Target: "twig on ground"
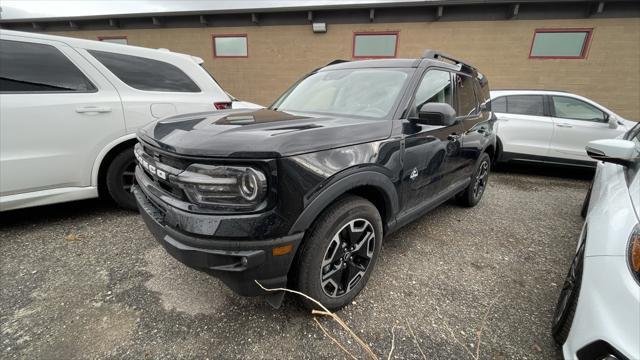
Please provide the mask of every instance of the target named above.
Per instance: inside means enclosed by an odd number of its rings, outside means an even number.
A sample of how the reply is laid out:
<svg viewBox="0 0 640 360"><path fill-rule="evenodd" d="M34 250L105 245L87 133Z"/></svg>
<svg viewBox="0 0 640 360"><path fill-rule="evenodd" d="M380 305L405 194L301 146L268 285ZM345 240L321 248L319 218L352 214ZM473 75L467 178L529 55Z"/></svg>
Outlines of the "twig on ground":
<svg viewBox="0 0 640 360"><path fill-rule="evenodd" d="M499 297L500 296L496 296L487 309L484 316L480 326L480 328L477 333L477 338L476 355L474 359L479 360L480 356L480 351L481 339L482 333L486 323L486 321L491 310L493 306L497 301Z"/></svg>
<svg viewBox="0 0 640 360"><path fill-rule="evenodd" d="M472 359L476 360L480 360L480 347L481 337L488 317L494 304L496 303L500 296L496 296L487 309L485 313L479 328L476 332L477 335L476 352L474 355L465 344L458 340L453 331L443 319L443 323L446 329L450 332L451 336L458 344L462 346L465 351L470 355ZM436 310L440 318L444 318L439 314L439 312L436 306Z"/></svg>
<svg viewBox="0 0 640 360"><path fill-rule="evenodd" d="M328 311L324 311L312 310L312 315L322 315L329 316L335 320L339 324L348 332L369 355L373 359L378 359L377 355L373 352L371 348L356 334L350 328L343 320L334 313Z"/></svg>
<svg viewBox="0 0 640 360"><path fill-rule="evenodd" d="M390 360L393 352L394 351L395 341L395 335L394 331L395 327L394 325L391 330L392 334L391 348L387 358L387 360Z"/></svg>
<svg viewBox="0 0 640 360"><path fill-rule="evenodd" d="M409 322L405 320L405 321L415 343L417 347L422 355L423 359L425 359L426 360L427 358L425 354L421 348L418 341L416 336L415 335Z"/></svg>
<svg viewBox="0 0 640 360"><path fill-rule="evenodd" d="M471 357L472 358L477 360L474 354L468 349L466 345L456 338L455 333L449 327L445 320L443 323L444 325L450 333L452 338L460 345L463 347L463 348Z"/></svg>
<svg viewBox="0 0 640 360"><path fill-rule="evenodd" d="M259 287L268 292L283 291L299 295L311 301L320 307L324 311L312 310L312 315L323 315L328 316L335 320L343 328L350 334L372 359L378 360L377 356L367 344L351 330L347 324L339 317L334 313L330 311L323 305L315 299L301 292L285 288L266 288L256 280L255 281Z"/></svg>
<svg viewBox="0 0 640 360"><path fill-rule="evenodd" d="M321 324L317 319L318 318L313 318L316 323L328 338L332 340L336 345L348 355L355 360L357 360L357 358L350 352L337 340L329 334L329 333Z"/></svg>

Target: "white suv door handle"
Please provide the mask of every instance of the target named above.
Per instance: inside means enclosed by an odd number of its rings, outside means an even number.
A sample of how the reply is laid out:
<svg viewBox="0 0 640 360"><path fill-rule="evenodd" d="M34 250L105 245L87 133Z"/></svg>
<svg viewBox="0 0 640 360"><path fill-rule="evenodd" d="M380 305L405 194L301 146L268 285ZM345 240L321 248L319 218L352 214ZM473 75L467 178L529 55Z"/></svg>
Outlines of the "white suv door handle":
<svg viewBox="0 0 640 360"><path fill-rule="evenodd" d="M80 107L76 108L76 112L79 113L106 113L111 112L111 107L105 106L82 106L84 107Z"/></svg>
<svg viewBox="0 0 640 360"><path fill-rule="evenodd" d="M558 127L569 128L570 128L574 127L573 126L569 124L565 123L560 123L555 125Z"/></svg>

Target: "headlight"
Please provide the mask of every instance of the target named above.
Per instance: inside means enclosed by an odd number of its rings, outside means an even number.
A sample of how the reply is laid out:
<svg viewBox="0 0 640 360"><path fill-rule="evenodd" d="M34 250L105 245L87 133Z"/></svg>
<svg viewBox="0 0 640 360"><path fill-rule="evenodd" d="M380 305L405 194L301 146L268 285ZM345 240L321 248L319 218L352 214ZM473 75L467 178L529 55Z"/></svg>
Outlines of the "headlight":
<svg viewBox="0 0 640 360"><path fill-rule="evenodd" d="M640 223L634 227L629 240L628 253L628 260L631 271L640 285Z"/></svg>
<svg viewBox="0 0 640 360"><path fill-rule="evenodd" d="M267 182L265 174L261 171L251 167L229 166L217 166L198 164L193 164L180 174L172 178L185 192L191 202L208 207L240 210L255 209L263 202L267 191Z"/></svg>

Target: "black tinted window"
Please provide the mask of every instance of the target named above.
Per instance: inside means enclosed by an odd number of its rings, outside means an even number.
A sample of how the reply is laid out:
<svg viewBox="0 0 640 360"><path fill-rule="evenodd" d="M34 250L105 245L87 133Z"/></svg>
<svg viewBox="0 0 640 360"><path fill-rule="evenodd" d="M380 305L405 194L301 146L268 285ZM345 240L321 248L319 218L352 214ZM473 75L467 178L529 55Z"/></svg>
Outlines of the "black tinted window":
<svg viewBox="0 0 640 360"><path fill-rule="evenodd" d="M477 84L476 90L477 90L476 94L481 105L484 104L487 108L487 110L491 110L490 91L489 84L488 80L484 74L478 72L476 76L476 86Z"/></svg>
<svg viewBox="0 0 640 360"><path fill-rule="evenodd" d="M88 52L93 56L122 81L128 85L139 90L154 91L177 92L200 92L199 87L183 72L175 66L168 63L141 57L91 50Z"/></svg>
<svg viewBox="0 0 640 360"><path fill-rule="evenodd" d="M424 76L416 91L414 103L414 110L416 114L423 105L430 102L441 103L446 103L453 106L452 97L452 90L451 73L439 70L429 70Z"/></svg>
<svg viewBox="0 0 640 360"><path fill-rule="evenodd" d="M478 103L475 95L474 88L474 83L473 78L466 76L457 74L456 77L456 85L458 102L457 111L458 116L465 116L475 114L477 111Z"/></svg>
<svg viewBox="0 0 640 360"><path fill-rule="evenodd" d="M5 40L0 40L0 92L29 92L92 91L96 89L93 85L75 65L62 53L54 47L49 45Z"/></svg>
<svg viewBox="0 0 640 360"><path fill-rule="evenodd" d="M502 113L506 113L507 111L507 102L506 97L499 97L499 98L491 100L491 107L492 111Z"/></svg>
<svg viewBox="0 0 640 360"><path fill-rule="evenodd" d="M539 95L517 95L513 96L507 96L507 113L527 115L542 116L544 115L543 104L543 96Z"/></svg>

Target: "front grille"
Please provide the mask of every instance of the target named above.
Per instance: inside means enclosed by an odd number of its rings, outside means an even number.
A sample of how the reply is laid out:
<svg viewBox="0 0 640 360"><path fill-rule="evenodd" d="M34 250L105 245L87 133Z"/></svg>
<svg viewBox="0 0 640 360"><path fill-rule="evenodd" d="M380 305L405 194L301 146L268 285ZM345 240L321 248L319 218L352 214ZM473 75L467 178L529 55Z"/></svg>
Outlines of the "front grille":
<svg viewBox="0 0 640 360"><path fill-rule="evenodd" d="M153 159L156 165L166 165L179 171L186 169L192 162L185 161L176 157L169 156L154 149L146 145L142 145L144 153L149 156L149 158ZM141 167L150 180L154 182L156 186L165 192L165 193L183 201L188 201L185 193L180 187L166 179L160 179L157 175L153 174L147 169Z"/></svg>
<svg viewBox="0 0 640 360"><path fill-rule="evenodd" d="M177 157L170 156L160 152L146 145L143 145L144 152L157 162L167 165L180 170L184 170L193 162L186 161Z"/></svg>

